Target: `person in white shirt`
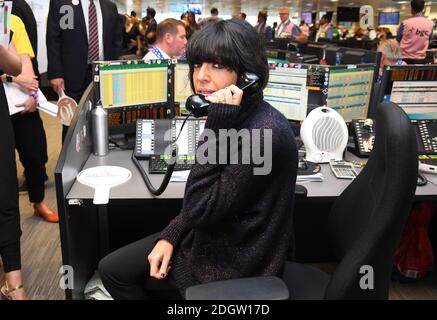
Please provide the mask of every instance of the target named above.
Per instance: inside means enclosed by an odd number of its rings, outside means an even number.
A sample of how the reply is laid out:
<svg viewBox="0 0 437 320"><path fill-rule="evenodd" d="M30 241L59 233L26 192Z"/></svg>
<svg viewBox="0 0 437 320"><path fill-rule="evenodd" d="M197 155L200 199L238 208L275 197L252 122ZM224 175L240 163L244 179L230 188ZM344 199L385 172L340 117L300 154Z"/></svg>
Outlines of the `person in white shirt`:
<svg viewBox="0 0 437 320"><path fill-rule="evenodd" d="M143 58L143 60L147 60L160 59L160 60L178 58L184 53L187 41L185 27L184 23L182 21L170 18L164 20L158 24L156 34L156 40L155 44L151 47L149 51Z"/></svg>

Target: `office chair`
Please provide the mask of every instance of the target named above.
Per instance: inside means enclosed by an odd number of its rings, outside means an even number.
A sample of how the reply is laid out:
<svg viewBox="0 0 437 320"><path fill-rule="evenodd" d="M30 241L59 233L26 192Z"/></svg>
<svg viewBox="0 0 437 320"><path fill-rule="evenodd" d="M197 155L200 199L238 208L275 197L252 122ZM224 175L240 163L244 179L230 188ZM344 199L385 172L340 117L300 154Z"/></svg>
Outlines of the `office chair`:
<svg viewBox="0 0 437 320"><path fill-rule="evenodd" d="M286 262L282 279L288 288L291 299L313 300L318 299L388 299L389 287L395 250L411 208L415 192L418 168L415 135L408 118L402 109L392 102L385 102L380 104L377 111L375 145L367 164L359 175L342 193L335 201L330 213L328 224L328 232L332 249L339 262L333 274L329 275L312 266L291 262ZM235 284L232 280L216 282L191 287L186 290L186 299L237 299L255 298L253 293L259 291L263 296L258 299L265 299L268 279L259 276L260 284L257 288L255 278L249 278L246 288L242 278ZM270 283L272 290L270 298L277 299L284 296L283 292L284 288L275 283ZM233 285L238 285L238 292L244 293L237 297L233 294Z"/></svg>

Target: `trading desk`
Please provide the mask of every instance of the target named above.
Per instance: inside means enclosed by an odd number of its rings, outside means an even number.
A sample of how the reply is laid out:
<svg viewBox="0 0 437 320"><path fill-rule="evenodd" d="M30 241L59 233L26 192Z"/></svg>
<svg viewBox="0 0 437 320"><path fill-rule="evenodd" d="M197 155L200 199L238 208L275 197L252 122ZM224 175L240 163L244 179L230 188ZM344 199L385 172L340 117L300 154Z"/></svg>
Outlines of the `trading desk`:
<svg viewBox="0 0 437 320"><path fill-rule="evenodd" d="M120 166L129 169L133 174L132 179L128 182L112 189L110 193L110 200L125 200L152 199L183 199L185 187L185 182L171 182L166 190L161 196L157 197L153 196L148 190L137 169L131 159L132 151L112 151L105 157L90 156L83 169L90 168L96 166ZM311 182L299 183L306 187L308 191L307 198L310 200L335 198L350 184L352 180L344 179L337 179L330 169L328 164L322 164L322 173L324 178L324 182ZM416 200L430 200L437 199L437 175L430 174L426 176L430 182L426 186L416 188ZM68 200L83 199L93 200L94 190L77 182L76 181L67 196ZM151 181L156 188L162 182L163 175L157 174L149 175ZM355 161L363 161L359 158L350 153L346 153L346 160ZM147 173L148 162L144 161L144 167Z"/></svg>
<svg viewBox="0 0 437 320"><path fill-rule="evenodd" d="M73 287L66 289L66 299L83 299L85 286L96 270L100 259L108 253L126 244L162 230L181 209L185 186L185 182L172 182L161 196L155 197L149 193L137 169L131 160L132 151L110 151L106 157L97 157L92 154L92 143L90 117L93 93L91 84L83 97L65 139L62 151L55 170L55 175L58 209L60 217L60 230L63 265L71 266L74 271ZM336 179L328 165L323 164L322 171L324 182L313 182L304 184L308 191L307 198L297 200L293 213L296 251L296 260L300 262L332 261L326 229L330 209L335 199L352 181ZM97 206L93 204L94 190L77 182L76 177L79 172L88 168L102 165L120 166L130 170L133 175L129 182L111 189L109 204ZM433 182L416 189L416 200L437 200L437 176L427 175L428 179ZM163 175L150 175L150 180L157 187L163 179ZM345 160L360 160L348 152ZM145 161L144 165L146 169L148 165Z"/></svg>
<svg viewBox="0 0 437 320"><path fill-rule="evenodd" d="M111 151L106 157L99 157L90 155L82 169L104 165L119 166L129 169L133 174L131 180L124 184L113 188L110 192L110 200L108 205L93 206L94 190L75 181L66 197L67 205L64 218L68 221L63 240L68 242L68 252L64 252L68 257L69 264L75 268L75 287L72 298L82 299L83 288L96 269L99 259L111 251L145 236L162 230L168 223L181 210L185 186L185 182L171 182L165 192L159 197L152 196L147 189L143 180L131 159L132 151ZM327 242L326 228L329 210L333 201L349 184L351 180L337 179L331 171L328 164L322 164L323 182L311 182L303 183L308 191L307 199L297 200L294 212L294 227L296 234L296 244L297 260L305 262L318 261L325 261L330 258L329 248ZM425 187L417 187L416 194L417 199L430 200L437 199L437 186L429 182ZM155 174L148 176L156 188L163 180L163 175ZM346 159L351 160L359 160L354 156L348 153ZM437 178L427 175L428 179L434 180L437 185ZM147 161L143 161L147 173Z"/></svg>

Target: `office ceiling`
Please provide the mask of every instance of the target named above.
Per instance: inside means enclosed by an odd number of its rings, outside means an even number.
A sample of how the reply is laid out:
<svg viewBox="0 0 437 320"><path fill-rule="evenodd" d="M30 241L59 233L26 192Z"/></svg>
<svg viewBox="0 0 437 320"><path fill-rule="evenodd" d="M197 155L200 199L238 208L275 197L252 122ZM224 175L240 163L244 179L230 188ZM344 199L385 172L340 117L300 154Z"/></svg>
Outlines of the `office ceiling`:
<svg viewBox="0 0 437 320"><path fill-rule="evenodd" d="M283 5L291 8L293 13L304 11L336 11L337 6L353 6L372 5L375 11L381 11L385 9L388 11L401 11L401 16L408 16L410 11L409 1L377 0L320 0L316 1L306 0L166 0L112 0L118 3L120 9L126 6L127 10L140 7L144 12L148 5L156 9L157 13L170 13L176 11L181 14L183 8L187 5L191 7L196 6L201 6L202 12L207 15L212 7L217 7L221 15L231 15L236 12L244 11L248 15L256 15L262 9L267 9L271 16L276 12L278 7ZM437 6L437 3L433 7Z"/></svg>

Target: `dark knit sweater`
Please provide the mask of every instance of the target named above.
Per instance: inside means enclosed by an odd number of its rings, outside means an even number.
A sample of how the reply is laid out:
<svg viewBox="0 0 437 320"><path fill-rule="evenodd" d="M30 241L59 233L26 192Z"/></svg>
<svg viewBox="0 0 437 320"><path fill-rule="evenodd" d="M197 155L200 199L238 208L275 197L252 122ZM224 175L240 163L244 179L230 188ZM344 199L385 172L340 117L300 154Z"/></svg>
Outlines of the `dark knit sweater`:
<svg viewBox="0 0 437 320"><path fill-rule="evenodd" d="M218 104L211 105L205 127L217 132L221 129L272 129L272 172L268 175L254 175L254 164L222 165L218 164L194 165L187 181L182 210L161 233L160 238L168 241L174 245L171 274L182 294L187 287L196 284L243 277L279 274L282 270L292 236L291 232L294 192L297 170L297 150L294 136L288 122L283 115L259 97L250 100L246 99L241 106Z"/></svg>

